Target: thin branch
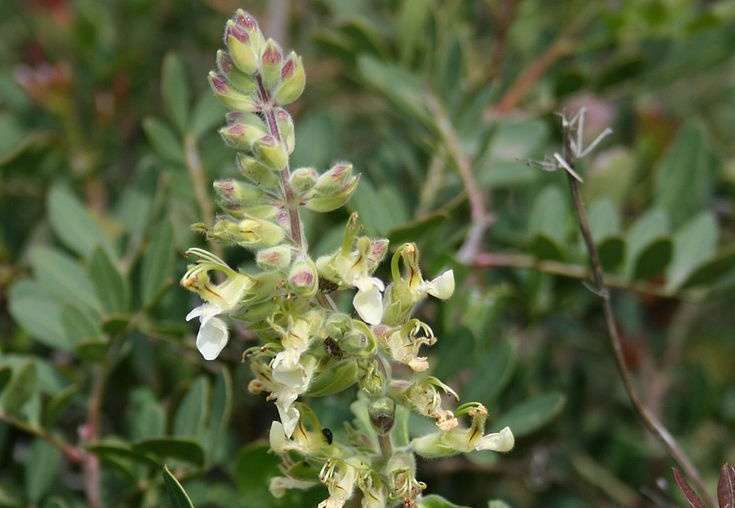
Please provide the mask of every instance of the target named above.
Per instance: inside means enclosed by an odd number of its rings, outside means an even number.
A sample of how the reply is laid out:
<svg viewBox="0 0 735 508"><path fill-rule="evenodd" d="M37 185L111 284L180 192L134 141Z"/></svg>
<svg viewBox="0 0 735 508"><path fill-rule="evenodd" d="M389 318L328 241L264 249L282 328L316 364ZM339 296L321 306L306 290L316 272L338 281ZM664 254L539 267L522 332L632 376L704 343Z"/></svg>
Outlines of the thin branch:
<svg viewBox="0 0 735 508"><path fill-rule="evenodd" d="M479 268L502 268L506 267L524 269L530 269L547 274L577 279L587 280L591 274L590 269L580 265L550 260L540 259L533 256L520 253L482 252L474 258L473 266ZM621 277L611 274L603 274L605 285L609 287L628 290L641 294L663 298L673 298L677 296L670 293L662 286L646 282L636 281L629 281Z"/></svg>
<svg viewBox="0 0 735 508"><path fill-rule="evenodd" d="M459 261L468 264L474 259L481 248L484 235L493 222L493 218L488 211L489 201L487 196L482 190L476 180L472 170L473 161L462 148L457 134L447 114L434 96L427 94L427 103L434 116L436 128L449 155L457 169L470 203L472 224L465 240L457 255Z"/></svg>
<svg viewBox="0 0 735 508"><path fill-rule="evenodd" d="M488 78L493 79L500 73L506 58L509 32L518 10L519 2L516 0L501 0L496 9L492 9L493 26L494 30L493 43L489 68Z"/></svg>
<svg viewBox="0 0 735 508"><path fill-rule="evenodd" d="M60 450L69 461L73 463L82 463L88 455L86 451L49 432L45 429L36 426L28 422L26 422L4 412L0 412L0 420L22 431L37 437L46 441Z"/></svg>
<svg viewBox="0 0 735 508"><path fill-rule="evenodd" d="M579 182L567 172L567 179L576 216L583 239L589 255L593 281L596 291L602 300L603 311L608 332L609 339L615 358L617 369L627 394L635 410L651 434L656 437L675 461L697 485L700 492L707 493L707 487L704 483L698 471L674 437L652 411L647 407L639 396L634 385L632 374L629 370L626 363L620 334L611 301L610 293L606 285L601 261L590 228L586 208L582 199L579 187ZM574 134L570 126L566 124L564 135L564 148L563 157L572 168L575 164L574 153L571 144ZM711 499L707 499L711 506L715 506Z"/></svg>
<svg viewBox="0 0 735 508"><path fill-rule="evenodd" d="M87 420L81 431L83 440L92 443L98 441L100 435L102 407L105 391L108 359L104 365L94 368L92 385L87 414ZM100 461L94 454L88 454L83 463L83 481L85 494L88 506L92 508L102 508L101 475Z"/></svg>
<svg viewBox="0 0 735 508"><path fill-rule="evenodd" d="M486 117L490 118L505 115L515 109L554 63L571 52L574 46L571 40L564 35L560 35L557 39L522 72L510 86L498 103L486 112Z"/></svg>

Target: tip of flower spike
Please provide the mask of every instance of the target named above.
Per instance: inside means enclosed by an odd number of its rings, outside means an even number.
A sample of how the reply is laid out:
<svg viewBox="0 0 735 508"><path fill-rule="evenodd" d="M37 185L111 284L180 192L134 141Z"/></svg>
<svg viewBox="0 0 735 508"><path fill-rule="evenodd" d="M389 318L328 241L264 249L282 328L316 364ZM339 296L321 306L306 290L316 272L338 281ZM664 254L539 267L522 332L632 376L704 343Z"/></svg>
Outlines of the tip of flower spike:
<svg viewBox="0 0 735 508"><path fill-rule="evenodd" d="M250 14L242 9L237 9L233 18L233 19L236 24L249 30L253 30L258 28L258 23L255 17Z"/></svg>
<svg viewBox="0 0 735 508"><path fill-rule="evenodd" d="M233 37L242 43L246 44L250 41L250 37L245 29L241 26L229 20L226 25L224 36L224 41L226 45L228 37Z"/></svg>

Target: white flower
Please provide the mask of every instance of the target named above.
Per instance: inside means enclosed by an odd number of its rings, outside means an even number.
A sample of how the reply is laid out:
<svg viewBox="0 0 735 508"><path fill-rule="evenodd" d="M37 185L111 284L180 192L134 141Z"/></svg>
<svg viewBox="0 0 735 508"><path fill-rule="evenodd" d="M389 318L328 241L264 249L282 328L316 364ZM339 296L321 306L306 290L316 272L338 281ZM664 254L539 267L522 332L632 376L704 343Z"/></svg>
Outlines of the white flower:
<svg viewBox="0 0 735 508"><path fill-rule="evenodd" d="M313 481L299 480L294 478L281 476L275 476L270 479L269 488L270 493L276 498L280 498L284 496L287 490L295 489L306 490L317 484L318 483Z"/></svg>
<svg viewBox="0 0 735 508"><path fill-rule="evenodd" d="M200 317L200 326L196 340L196 345L205 360L215 360L227 343L229 336L227 325L223 320L216 317L224 311L218 305L210 303L206 303L195 308L186 316L186 320L188 321L196 317Z"/></svg>
<svg viewBox="0 0 735 508"><path fill-rule="evenodd" d="M320 480L326 485L329 492L329 498L319 503L318 508L342 508L352 495L357 481L358 472L356 467L349 458L346 462L333 460L327 461L324 465L320 473Z"/></svg>
<svg viewBox="0 0 735 508"><path fill-rule="evenodd" d="M505 427L498 432L485 435L478 442L475 447L476 451L488 450L500 452L509 452L514 446L514 437L510 428L509 427Z"/></svg>
<svg viewBox="0 0 735 508"><path fill-rule="evenodd" d="M455 283L453 271L451 269L444 272L431 281L422 282L419 288L420 291L431 295L442 300L445 300L451 297L455 288Z"/></svg>
<svg viewBox="0 0 735 508"><path fill-rule="evenodd" d="M379 278L366 276L354 279L353 284L358 290L353 299L353 306L363 320L367 323L374 325L381 324L383 313L383 306L382 293L385 288L384 284Z"/></svg>
<svg viewBox="0 0 735 508"><path fill-rule="evenodd" d="M275 385L271 395L276 398L276 404L286 437L291 437L298 423L300 414L293 404L299 396L307 390L316 365L315 359L308 357L306 361L300 361L300 353L297 357L293 351L286 350L278 353L271 364L273 377Z"/></svg>

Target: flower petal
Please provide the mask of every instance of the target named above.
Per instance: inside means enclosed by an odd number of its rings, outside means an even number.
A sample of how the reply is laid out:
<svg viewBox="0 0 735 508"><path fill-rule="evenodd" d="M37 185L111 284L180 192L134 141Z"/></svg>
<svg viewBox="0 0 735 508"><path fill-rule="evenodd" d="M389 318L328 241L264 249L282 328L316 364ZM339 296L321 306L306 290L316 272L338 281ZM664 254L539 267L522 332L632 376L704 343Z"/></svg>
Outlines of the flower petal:
<svg viewBox="0 0 735 508"><path fill-rule="evenodd" d="M374 325L381 324L383 313L383 305L381 292L375 285L371 285L364 290L359 288L353 299L353 306L362 319L367 323Z"/></svg>
<svg viewBox="0 0 735 508"><path fill-rule="evenodd" d="M497 433L493 433L483 436L479 441L475 449L478 450L490 450L500 452L508 452L514 447L514 437L509 427L505 427Z"/></svg>
<svg viewBox="0 0 735 508"><path fill-rule="evenodd" d="M455 288L455 283L453 271L452 269L446 271L431 281L428 285L427 292L434 297L445 300L451 297Z"/></svg>
<svg viewBox="0 0 735 508"><path fill-rule="evenodd" d="M201 325L196 340L196 345L205 360L215 360L227 343L229 336L229 332L226 323L221 319L214 317L206 318L202 317Z"/></svg>
<svg viewBox="0 0 735 508"><path fill-rule="evenodd" d="M299 394L291 391L285 393L279 394L276 405L285 435L289 438L292 436L300 417L300 413L293 405Z"/></svg>

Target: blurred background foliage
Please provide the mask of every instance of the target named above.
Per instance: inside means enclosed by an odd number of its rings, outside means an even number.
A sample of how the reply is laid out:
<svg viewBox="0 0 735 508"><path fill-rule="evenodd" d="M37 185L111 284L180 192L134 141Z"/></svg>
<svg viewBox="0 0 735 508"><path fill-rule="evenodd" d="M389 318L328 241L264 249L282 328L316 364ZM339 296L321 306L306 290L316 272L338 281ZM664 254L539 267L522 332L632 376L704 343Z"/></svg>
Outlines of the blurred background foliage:
<svg viewBox="0 0 735 508"><path fill-rule="evenodd" d="M432 352L434 370L468 399L487 402L495 428L510 424L517 437L516 449L502 460L491 454L420 463L420 476L433 492L464 506L485 506L494 498L517 507L680 506L683 501L671 486L670 461L639 424L621 388L608 348L598 300L584 285L586 258L561 175L532 169L527 162L559 148L558 111L587 107L590 134L610 125L616 133L581 167L584 194L624 335L625 354L646 403L662 417L713 486L722 460L735 458L735 358L733 300L735 292L735 2L728 0L484 0L273 0L242 3L232 0L10 0L0 3L0 311L0 506L165 506L165 491L184 485L196 506L315 506L321 491L274 500L266 489L277 463L262 440L275 413L271 404L244 391L250 374L238 361L242 343L228 348L218 362L205 362L198 356L184 316L194 302L174 284L185 269L182 249L200 241L188 225L212 217L211 179L234 174L233 154L216 135L224 111L210 97L205 82L225 19L239 6L255 13L268 34L303 53L309 84L293 111L297 127L296 163L323 169L338 157L353 161L364 176L351 204L372 234L419 243L428 274L450 264L461 278L451 301L420 309L441 339ZM494 221L468 264L456 261L471 219L465 186L456 169L468 164ZM315 253L335 247L346 216L305 217ZM349 418L349 395L317 401L321 421L337 432ZM227 251L228 260L245 267L253 260ZM410 431L420 433L428 422L414 420Z"/></svg>

